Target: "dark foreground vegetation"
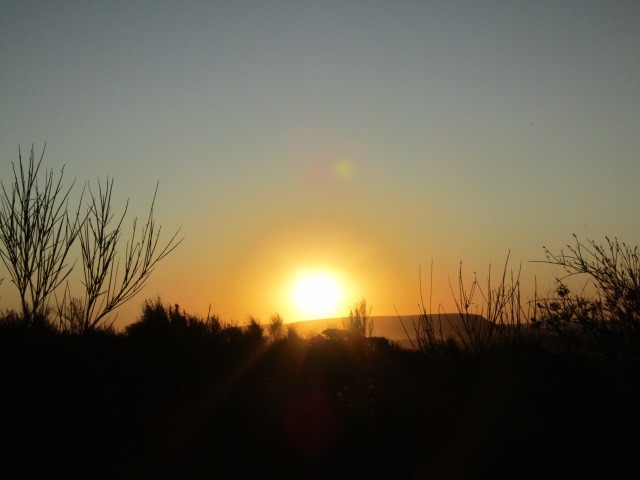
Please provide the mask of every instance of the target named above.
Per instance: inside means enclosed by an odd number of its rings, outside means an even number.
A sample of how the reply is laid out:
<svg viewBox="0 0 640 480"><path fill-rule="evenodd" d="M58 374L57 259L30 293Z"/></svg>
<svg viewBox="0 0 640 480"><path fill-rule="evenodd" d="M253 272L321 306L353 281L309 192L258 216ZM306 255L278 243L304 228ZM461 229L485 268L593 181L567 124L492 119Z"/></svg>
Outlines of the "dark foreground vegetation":
<svg viewBox="0 0 640 480"><path fill-rule="evenodd" d="M382 339L347 331L340 335L335 331L304 339L272 322L267 330L254 321L243 327L222 324L217 318L199 319L157 301L145 303L140 319L121 333L101 329L85 335L63 331L44 320L25 323L16 315L7 314L0 324L0 426L4 441L0 466L0 478L32 477L43 470L67 478L223 478L576 478L580 475L637 474L638 390L637 377L607 361L568 349L552 352L537 341L502 342L475 354L450 342L428 351L405 351Z"/></svg>

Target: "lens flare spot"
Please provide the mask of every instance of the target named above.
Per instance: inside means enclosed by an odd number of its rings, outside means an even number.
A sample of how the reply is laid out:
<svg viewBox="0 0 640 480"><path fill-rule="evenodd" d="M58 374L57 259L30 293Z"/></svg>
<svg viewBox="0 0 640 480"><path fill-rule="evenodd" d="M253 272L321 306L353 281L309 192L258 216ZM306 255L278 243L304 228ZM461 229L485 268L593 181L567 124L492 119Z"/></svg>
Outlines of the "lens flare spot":
<svg viewBox="0 0 640 480"><path fill-rule="evenodd" d="M348 179L352 177L354 173L354 167L350 162L346 161L339 161L334 164L334 172L337 177L344 180Z"/></svg>

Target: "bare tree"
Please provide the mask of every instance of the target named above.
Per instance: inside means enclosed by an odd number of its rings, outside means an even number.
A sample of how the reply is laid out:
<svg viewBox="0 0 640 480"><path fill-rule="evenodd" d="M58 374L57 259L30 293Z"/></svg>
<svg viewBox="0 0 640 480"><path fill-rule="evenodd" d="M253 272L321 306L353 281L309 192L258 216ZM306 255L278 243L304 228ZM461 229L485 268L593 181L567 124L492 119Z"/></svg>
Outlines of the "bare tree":
<svg viewBox="0 0 640 480"><path fill-rule="evenodd" d="M154 208L158 185L156 187L146 222L142 228L138 228L137 217L133 221L132 232L125 244L123 258L119 258L118 248L122 245L123 224L128 208L128 200L121 215L115 216L112 210L113 179L107 179L104 185L99 181L97 194L89 186L90 200L88 217L79 233L79 240L81 248L85 294L83 299L72 298L67 287L62 301L58 306L58 315L67 328L82 333L98 328L111 326L115 318L111 319L109 314L140 292L157 264L174 250L183 240L178 238L179 228L166 243L160 244L161 227L157 226L154 217Z"/></svg>
<svg viewBox="0 0 640 480"><path fill-rule="evenodd" d="M19 291L23 321L31 325L36 318L44 317L49 306L50 295L65 281L73 268L73 264L67 263L67 257L84 221L80 213L80 206L69 212L69 195L73 187L73 182L68 189L63 188L64 166L56 180L52 171L45 172L43 181L39 181L39 173L46 146L37 162L32 144L26 171L20 149L18 167L12 161L13 181L8 189L1 181L2 195L0 202L0 255L12 281Z"/></svg>

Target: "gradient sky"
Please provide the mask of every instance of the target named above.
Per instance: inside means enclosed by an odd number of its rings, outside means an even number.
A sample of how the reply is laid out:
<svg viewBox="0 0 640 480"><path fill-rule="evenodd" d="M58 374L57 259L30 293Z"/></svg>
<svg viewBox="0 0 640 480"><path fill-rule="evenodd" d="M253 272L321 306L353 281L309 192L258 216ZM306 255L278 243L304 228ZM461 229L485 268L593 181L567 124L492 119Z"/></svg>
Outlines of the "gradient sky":
<svg viewBox="0 0 640 480"><path fill-rule="evenodd" d="M635 1L443 2L335 1L308 2L4 1L0 7L0 177L6 185L19 147L41 151L46 141L45 165L56 170L66 164L66 175L80 183L115 176L116 207L131 197L131 212L143 216L159 180L156 216L168 234L180 226L185 241L155 272L143 293L120 311L120 326L134 319L144 298L157 296L203 315L209 306L225 320L243 321L250 313L265 320L277 310L288 321L298 320L288 297L289 285L297 272L323 268L340 276L346 287L344 311L364 295L377 315L418 313L420 265L426 278L433 259L434 301L452 309L449 279L456 280L460 260L469 278L475 270L482 279L489 263L500 269L509 251L514 268L522 261L524 288L550 286L555 269L529 261L544 259L543 244L556 252L577 236L602 241L607 234L633 244L640 244L640 3ZM7 277L0 289L3 305L12 306L16 298Z"/></svg>

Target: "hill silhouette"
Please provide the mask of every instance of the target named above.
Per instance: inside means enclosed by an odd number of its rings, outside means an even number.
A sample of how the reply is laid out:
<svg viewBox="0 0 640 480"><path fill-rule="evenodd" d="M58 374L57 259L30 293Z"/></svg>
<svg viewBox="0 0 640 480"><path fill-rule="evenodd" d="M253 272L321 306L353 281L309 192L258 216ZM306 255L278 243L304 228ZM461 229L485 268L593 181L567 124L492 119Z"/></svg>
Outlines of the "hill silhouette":
<svg viewBox="0 0 640 480"><path fill-rule="evenodd" d="M416 335L414 327L420 320L418 315L372 316L368 317L373 321L373 336L384 337L394 342L405 348L411 348L412 340L415 345ZM443 313L434 315L428 315L434 326L434 333L438 339L446 340L450 338L456 340L460 334L464 334L465 330L461 316L457 313ZM287 324L295 327L300 335L305 336L322 333L325 329L334 328L343 329L343 322L349 317L335 317L300 321ZM473 316L472 320L481 324L486 324L487 320L480 316Z"/></svg>

